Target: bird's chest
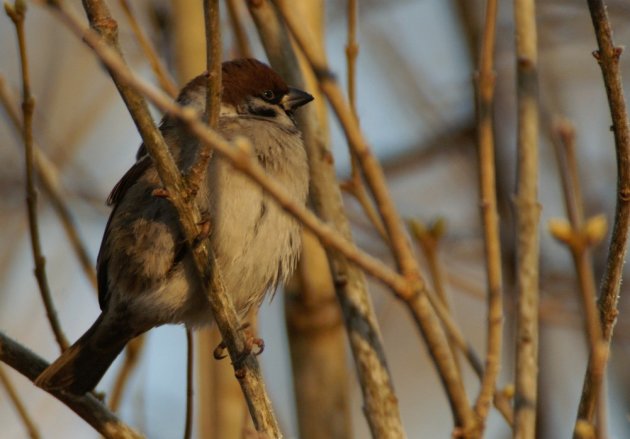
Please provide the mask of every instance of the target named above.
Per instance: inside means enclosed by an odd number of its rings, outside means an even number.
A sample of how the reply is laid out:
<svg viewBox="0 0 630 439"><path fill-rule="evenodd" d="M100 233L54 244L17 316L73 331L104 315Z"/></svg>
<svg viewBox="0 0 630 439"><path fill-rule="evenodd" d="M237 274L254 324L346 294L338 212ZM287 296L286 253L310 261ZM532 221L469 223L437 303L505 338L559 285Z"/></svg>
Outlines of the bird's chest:
<svg viewBox="0 0 630 439"><path fill-rule="evenodd" d="M233 296L237 308L245 309L262 300L264 293L291 273L296 263L300 248L300 225L254 182L234 169L224 160L217 157L213 161L209 174L211 178L208 211L211 222L211 240L226 288ZM284 186L293 199L301 204L305 203L308 187L308 169L304 152L301 143L283 145L279 150L258 158L268 175Z"/></svg>

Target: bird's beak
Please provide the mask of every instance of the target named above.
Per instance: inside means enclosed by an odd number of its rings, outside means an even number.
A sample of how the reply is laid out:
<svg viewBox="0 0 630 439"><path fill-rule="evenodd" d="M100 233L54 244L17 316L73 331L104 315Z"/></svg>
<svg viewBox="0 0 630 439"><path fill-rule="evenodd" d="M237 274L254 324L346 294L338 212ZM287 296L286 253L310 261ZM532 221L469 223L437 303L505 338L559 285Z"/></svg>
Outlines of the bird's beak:
<svg viewBox="0 0 630 439"><path fill-rule="evenodd" d="M312 95L301 90L293 88L289 88L289 92L282 98L281 103L282 107L287 111L291 112L299 107L304 105L310 102L314 99Z"/></svg>

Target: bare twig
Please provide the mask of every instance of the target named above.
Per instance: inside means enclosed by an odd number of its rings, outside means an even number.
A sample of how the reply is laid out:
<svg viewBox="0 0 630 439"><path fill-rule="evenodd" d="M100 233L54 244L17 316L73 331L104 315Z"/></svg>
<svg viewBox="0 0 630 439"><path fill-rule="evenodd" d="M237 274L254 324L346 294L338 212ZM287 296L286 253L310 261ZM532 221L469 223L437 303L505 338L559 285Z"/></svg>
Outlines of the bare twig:
<svg viewBox="0 0 630 439"><path fill-rule="evenodd" d="M569 222L558 220L551 220L549 224L550 232L557 240L566 245L571 253L577 275L584 310L587 339L591 355L604 354L607 346L604 342L600 319L596 304L596 290L595 281L590 253L590 248L600 242L605 237L606 229L606 222L603 216L594 217L585 223L583 206L578 175L577 162L575 154L575 132L571 124L567 121L559 121L554 124L553 130L554 146L561 178L566 211ZM603 388L599 388L599 394L595 396L597 405L603 402ZM576 419L575 434L584 426L578 426ZM605 417L597 425L605 425ZM579 420L583 423L590 423L586 420Z"/></svg>
<svg viewBox="0 0 630 439"><path fill-rule="evenodd" d="M16 410L31 439L38 439L41 437L37 427L33 421L11 381L4 370L3 366L0 366L0 381Z"/></svg>
<svg viewBox="0 0 630 439"><path fill-rule="evenodd" d="M401 220L388 191L382 169L366 142L350 109L323 56L315 52L307 37L304 29L296 25L295 20L291 17L286 1L273 1L279 8L286 24L319 80L320 89L325 94L344 130L347 140L358 157L369 188L373 195L390 240L391 246L398 266L408 283L408 289L404 291L397 291L398 295L408 306L425 340L441 378L451 404L457 428L456 434L466 437L474 433L475 425L474 415L466 396L461 377L458 371L445 334L433 309L425 293L426 287L421 276Z"/></svg>
<svg viewBox="0 0 630 439"><path fill-rule="evenodd" d="M35 274L48 319L57 342L62 352L68 347L68 342L61 328L54 306L50 289L48 283L45 265L46 261L42 253L39 229L37 207L37 193L34 180L34 171L32 122L35 103L30 91L30 83L29 68L24 31L24 22L26 10L26 5L23 1L17 0L14 7L5 2L5 11L14 23L18 41L22 73L22 90L23 100L22 104L23 120L23 139L25 151L26 185L28 215L31 243L35 269Z"/></svg>
<svg viewBox="0 0 630 439"><path fill-rule="evenodd" d="M186 328L187 363L186 372L186 405L185 428L183 438L188 439L192 438L193 416L193 408L194 368L194 352L193 333L191 329Z"/></svg>
<svg viewBox="0 0 630 439"><path fill-rule="evenodd" d="M119 0L119 3L128 21L134 35L150 64L153 71L162 89L174 98L178 93L178 88L168 72L164 65L160 60L154 47L150 42L141 26L139 24L132 10L128 0Z"/></svg>
<svg viewBox="0 0 630 439"><path fill-rule="evenodd" d="M90 393L80 396L75 396L69 393L61 391L50 391L49 393L67 406L105 437L109 439L139 439L144 437L122 422L113 414L98 400ZM8 365L32 381L48 366L47 362L21 345L0 332L0 360Z"/></svg>
<svg viewBox="0 0 630 439"><path fill-rule="evenodd" d="M109 401L109 406L112 411L116 412L120 405L125 387L130 377L132 372L138 363L145 339L145 336L139 336L130 341L125 348L125 358L116 378Z"/></svg>
<svg viewBox="0 0 630 439"><path fill-rule="evenodd" d="M483 426L488 415L491 401L496 388L496 381L500 371L503 321L501 254L499 222L497 205L493 121L493 109L495 74L493 65L496 28L496 21L498 5L496 0L486 0L486 18L478 69L475 77L476 83L477 137L479 161L480 204L483 226L486 264L488 313L487 318L486 353L485 369L478 397L475 403L475 411Z"/></svg>
<svg viewBox="0 0 630 439"><path fill-rule="evenodd" d="M583 387L578 414L578 418L589 422L593 420L598 394L599 396L608 357L608 350L618 312L618 304L620 285L627 246L627 238L630 227L630 127L619 63L622 47L615 46L612 36L612 30L603 0L587 0L598 44L598 50L593 53L601 68L613 123L612 127L615 139L618 178L617 183L617 196L615 217L606 265L600 289L599 305L602 324L602 333L607 345L605 351L591 353ZM606 422L603 418L597 422Z"/></svg>
<svg viewBox="0 0 630 439"><path fill-rule="evenodd" d="M206 116L209 126L216 129L219 116L221 100L221 46L219 4L219 0L204 0L204 9L206 40L206 61L208 86L206 97ZM195 163L188 172L187 179L188 196L192 199L196 194L202 181L212 155L212 149L210 144L203 144L200 149Z"/></svg>
<svg viewBox="0 0 630 439"><path fill-rule="evenodd" d="M440 218L427 227L424 223L416 219L409 220L408 224L415 241L419 244L428 266L430 276L437 298L441 303L446 315L450 318L452 314L449 300L444 283L444 270L439 261L438 248L441 240L446 232L446 221L442 218ZM450 332L448 327L446 327L450 347L456 362L457 367L461 370L456 351L456 342ZM432 303L435 308L436 305Z"/></svg>
<svg viewBox="0 0 630 439"><path fill-rule="evenodd" d="M363 273L355 266L349 263L348 253L337 248L328 247L326 252L336 294L341 306L364 402L364 412L372 435L377 438L401 438L405 436L400 417L398 405L385 355L380 332ZM351 240L350 224L344 213L343 204L336 177L329 143L324 140L320 132L321 121L316 118L316 109L305 107L299 115L299 124L304 136L305 145L309 158L311 180L310 197L313 208L322 219L334 225L347 240ZM271 64L284 78L296 87L303 87L308 77L304 77L289 37L275 7L268 1L248 2L250 10ZM321 37L317 42L318 50L323 50ZM406 288L405 282L402 278L401 287Z"/></svg>
<svg viewBox="0 0 630 439"><path fill-rule="evenodd" d="M538 374L538 316L539 294L538 282L539 242L538 230L540 207L538 203L538 120L537 37L534 0L514 0L517 67L518 127L518 172L517 193L514 200L517 215L517 275L518 281L516 369L515 386L516 387L514 437L523 439L536 437L537 378Z"/></svg>
<svg viewBox="0 0 630 439"><path fill-rule="evenodd" d="M252 58L252 53L242 19L242 0L226 0L226 3L232 31L236 40L239 56L245 58Z"/></svg>
<svg viewBox="0 0 630 439"><path fill-rule="evenodd" d="M76 255L84 273L95 289L97 288L96 272L86 247L78 231L70 209L65 200L65 194L60 182L58 171L42 150L34 142L33 146L34 166L40 183L45 195L49 198L53 208L59 217L65 232ZM13 98L9 95L4 78L0 75L0 102L5 109L14 127L19 133L23 133L23 127L17 106Z"/></svg>
<svg viewBox="0 0 630 439"><path fill-rule="evenodd" d="M230 297L225 293L220 275L207 261L213 256L207 242L194 246L193 242L199 233L198 227L201 217L197 206L186 197L186 189L178 169L168 150L163 138L153 123L144 98L130 85L133 77L121 57L116 38L116 23L111 17L105 4L96 0L84 0L84 6L91 24L99 31L101 37L83 26L80 21L62 2L56 1L48 3L64 23L78 36L82 38L105 62L137 125L145 145L151 156L171 202L176 209L199 276L200 288L208 293L209 302L214 318L226 344L235 369L240 370L239 380L257 431L266 433L269 437L281 437L278 425L265 389L257 359L251 354L243 355L245 344L244 334L238 330L240 323ZM183 120L188 123L186 118L195 121L198 130L205 130L204 124L199 120L194 111L184 111L168 97L149 86L150 91L159 97L163 109L170 106L180 111L179 116L185 115Z"/></svg>
<svg viewBox="0 0 630 439"><path fill-rule="evenodd" d="M384 241L388 242L388 237L381 219L366 189L361 176L361 170L359 161L357 155L354 150L350 150L351 160L351 177L340 185L342 189L353 196L359 202L368 218ZM347 42L345 51L346 55L348 91L348 101L353 114L357 121L359 120L356 105L356 62L359 51L359 46L356 39L358 15L358 0L347 0L347 13L348 21Z"/></svg>

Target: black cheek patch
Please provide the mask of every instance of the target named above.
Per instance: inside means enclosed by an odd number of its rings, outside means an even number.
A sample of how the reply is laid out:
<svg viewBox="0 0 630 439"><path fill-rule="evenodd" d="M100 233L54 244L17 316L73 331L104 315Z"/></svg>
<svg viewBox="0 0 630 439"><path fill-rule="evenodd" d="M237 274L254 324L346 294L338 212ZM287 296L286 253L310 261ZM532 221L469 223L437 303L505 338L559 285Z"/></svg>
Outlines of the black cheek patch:
<svg viewBox="0 0 630 439"><path fill-rule="evenodd" d="M249 109L250 114L256 115L257 116L270 118L274 118L277 116L277 112L274 109L266 107L262 107L250 106Z"/></svg>

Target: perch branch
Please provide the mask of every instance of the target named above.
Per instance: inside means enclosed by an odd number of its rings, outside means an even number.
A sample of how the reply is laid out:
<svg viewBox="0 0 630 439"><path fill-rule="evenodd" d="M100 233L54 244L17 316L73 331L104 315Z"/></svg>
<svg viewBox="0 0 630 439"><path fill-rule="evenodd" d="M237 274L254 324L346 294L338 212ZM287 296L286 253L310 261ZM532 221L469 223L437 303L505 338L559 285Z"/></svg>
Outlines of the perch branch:
<svg viewBox="0 0 630 439"><path fill-rule="evenodd" d="M90 393L81 396L77 396L61 391L50 391L49 393L67 406L107 439L140 439L144 437L122 422L97 399ZM49 364L44 360L21 345L0 332L0 360L8 365L33 382Z"/></svg>

